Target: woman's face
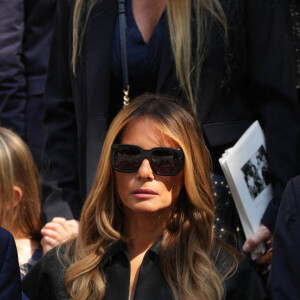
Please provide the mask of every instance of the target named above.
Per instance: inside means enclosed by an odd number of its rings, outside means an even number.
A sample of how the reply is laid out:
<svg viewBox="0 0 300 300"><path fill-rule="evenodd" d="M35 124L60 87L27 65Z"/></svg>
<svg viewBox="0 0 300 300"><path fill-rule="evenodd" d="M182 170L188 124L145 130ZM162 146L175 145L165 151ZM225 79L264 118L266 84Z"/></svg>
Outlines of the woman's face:
<svg viewBox="0 0 300 300"><path fill-rule="evenodd" d="M149 163L148 159L144 159L136 172L132 173L122 173L114 170L116 181L117 192L124 206L133 213L149 213L162 212L166 213L171 212L173 205L178 199L183 183L183 169L176 176L161 176L154 173ZM131 121L124 129L121 137L120 144L126 144L135 145L147 150L157 147L162 147L179 148L175 142L162 134L153 126L153 120L148 117L143 117Z"/></svg>

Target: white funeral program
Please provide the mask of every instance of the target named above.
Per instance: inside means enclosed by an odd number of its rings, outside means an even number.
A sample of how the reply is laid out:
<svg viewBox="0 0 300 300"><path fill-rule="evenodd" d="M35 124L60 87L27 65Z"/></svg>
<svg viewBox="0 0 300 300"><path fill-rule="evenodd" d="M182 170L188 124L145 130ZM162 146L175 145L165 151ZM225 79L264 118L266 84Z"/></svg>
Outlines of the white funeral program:
<svg viewBox="0 0 300 300"><path fill-rule="evenodd" d="M232 148L227 149L219 160L221 166L223 171L235 203L244 231L247 239L258 227L261 219L269 202L273 196L268 167L267 156L264 133L258 121L255 121L247 130ZM252 254L253 259L260 252L264 253L264 246L260 245Z"/></svg>

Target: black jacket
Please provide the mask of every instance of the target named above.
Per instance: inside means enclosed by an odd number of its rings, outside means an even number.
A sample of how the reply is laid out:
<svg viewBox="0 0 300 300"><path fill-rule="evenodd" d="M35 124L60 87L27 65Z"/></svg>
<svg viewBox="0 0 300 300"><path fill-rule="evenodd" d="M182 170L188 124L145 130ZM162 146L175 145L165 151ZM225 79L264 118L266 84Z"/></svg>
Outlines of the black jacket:
<svg viewBox="0 0 300 300"><path fill-rule="evenodd" d="M18 263L18 258L17 251L14 239L10 232L0 227L0 299L8 299L21 300L22 296L21 291L21 286L20 271Z"/></svg>
<svg viewBox="0 0 300 300"><path fill-rule="evenodd" d="M274 185L276 198L269 206L263 220L264 224L273 229L277 212L277 206L286 182L299 171L299 113L294 80L294 67L291 55L290 37L287 32L284 12L288 11L284 0L228 0L221 2L228 17L229 33L229 48L225 51L222 37L218 28L213 30L207 58L204 64L197 108L197 113L204 130L206 141L216 162L225 148L234 143L254 120L258 119L265 130L271 175ZM44 192L43 213L47 221L56 216L77 217L90 187L110 120L110 66L114 28L117 15L117 0L103 0L96 3L90 14L77 67L76 77L72 74L70 61L72 49L72 14L73 8L69 1L59 0L58 5L54 36L46 94L46 115L45 122L47 133L45 151L50 163L44 177ZM167 38L162 51L162 59L158 76L157 92L180 96L169 41Z"/></svg>
<svg viewBox="0 0 300 300"><path fill-rule="evenodd" d="M280 300L287 300L300 299L299 273L300 263L298 258L300 246L299 238L300 218L300 176L298 176L289 181L284 193L280 207L274 234L273 253L273 259L271 271L269 276L268 289L269 299Z"/></svg>
<svg viewBox="0 0 300 300"><path fill-rule="evenodd" d="M13 130L26 140L33 138L27 128L26 122L30 123L31 120L27 118L27 103L28 97L44 94L51 42L56 3L56 0L12 0L10 1L1 1L0 24L0 43L1 47L0 54L0 124ZM44 111L37 111L38 114L43 115Z"/></svg>
<svg viewBox="0 0 300 300"><path fill-rule="evenodd" d="M54 249L48 253L42 260L35 265L22 281L22 289L31 300L37 300L41 299L46 300L61 300L68 299L68 295L64 286L63 280L66 268L69 266L64 257L64 245L60 250ZM128 299L130 280L130 264L126 244L122 242L118 242L108 250L103 259L99 268L104 272L106 279L106 292L104 300L117 300ZM159 260L159 242L156 242L146 253L139 271L138 279L134 296L134 300L150 300L154 299L161 300L174 300L168 284L161 270ZM265 295L264 288L258 275L245 258L240 264L235 274L225 281L226 296L225 299L230 300L259 300L264 299Z"/></svg>

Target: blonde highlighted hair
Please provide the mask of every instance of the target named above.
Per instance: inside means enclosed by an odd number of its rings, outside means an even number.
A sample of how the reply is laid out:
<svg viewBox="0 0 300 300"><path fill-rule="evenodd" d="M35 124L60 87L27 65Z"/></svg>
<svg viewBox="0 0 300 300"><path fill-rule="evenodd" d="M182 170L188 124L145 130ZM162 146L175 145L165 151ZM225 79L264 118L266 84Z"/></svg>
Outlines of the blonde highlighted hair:
<svg viewBox="0 0 300 300"><path fill-rule="evenodd" d="M210 157L204 142L197 119L191 110L175 100L166 96L152 95L142 95L136 99L116 116L109 129L105 140L92 189L83 207L78 238L71 244L67 255L70 265L65 274L65 285L72 299L103 299L105 292L105 274L99 269L99 265L108 248L118 240L127 241L122 231L123 223L123 216L118 200L113 172L110 164L111 146L119 140L123 130L130 121L145 116L150 117L159 131L177 143L183 151L185 156L184 173L184 185L174 213L162 237L160 262L162 270L168 282L175 299L183 299L187 300L198 299L222 299L224 293L223 280L231 271L236 262L234 254L228 254L222 266L217 267L212 258L217 248L214 239L213 227L214 219L214 202L212 194L210 174Z"/></svg>
<svg viewBox="0 0 300 300"><path fill-rule="evenodd" d="M167 0L167 12L169 31L171 44L176 70L176 74L182 89L194 110L196 109L196 101L200 83L202 66L207 54L208 48L208 43L211 37L211 29L213 25L219 27L219 31L223 31L224 43L226 46L228 38L226 17L219 0ZM77 59L81 51L82 42L90 13L93 7L97 2L103 0L75 0L73 19L73 45L72 58L73 72L75 73ZM193 29L191 22L194 18Z"/></svg>
<svg viewBox="0 0 300 300"><path fill-rule="evenodd" d="M0 210L0 226L9 230L15 234L19 234L30 239L38 239L40 234L41 224L41 209L40 204L41 194L40 179L39 174L29 149L23 140L16 134L12 131L6 128L0 127L0 199L1 203ZM16 206L14 192L14 186L19 187L23 193L20 201Z"/></svg>

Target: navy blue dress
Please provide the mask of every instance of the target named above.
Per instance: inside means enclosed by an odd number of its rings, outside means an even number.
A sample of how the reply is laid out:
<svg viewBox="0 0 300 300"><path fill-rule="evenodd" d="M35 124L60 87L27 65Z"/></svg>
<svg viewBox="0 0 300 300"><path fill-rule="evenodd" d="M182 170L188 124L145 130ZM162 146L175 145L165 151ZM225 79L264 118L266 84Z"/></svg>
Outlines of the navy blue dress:
<svg viewBox="0 0 300 300"><path fill-rule="evenodd" d="M6 299L21 300L21 286L20 271L18 263L18 259L16 247L14 239L10 232L0 227L0 299Z"/></svg>
<svg viewBox="0 0 300 300"><path fill-rule="evenodd" d="M297 176L288 182L281 203L276 224L274 236L273 251L272 264L267 287L268 287L269 299L282 300L289 300L300 299L300 278L299 274L300 266L299 254L300 248L300 236L299 232L300 226L300 176Z"/></svg>

